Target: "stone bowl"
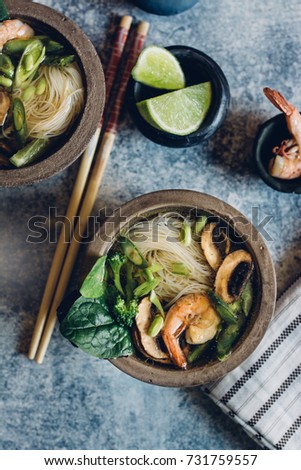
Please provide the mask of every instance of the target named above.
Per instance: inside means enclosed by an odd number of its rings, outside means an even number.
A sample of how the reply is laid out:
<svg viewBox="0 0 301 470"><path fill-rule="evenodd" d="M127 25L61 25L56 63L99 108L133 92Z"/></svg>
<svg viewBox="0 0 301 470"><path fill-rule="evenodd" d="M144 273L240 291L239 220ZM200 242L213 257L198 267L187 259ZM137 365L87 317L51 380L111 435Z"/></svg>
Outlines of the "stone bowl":
<svg viewBox="0 0 301 470"><path fill-rule="evenodd" d="M164 93L167 91L152 88L139 83L132 78L130 79L127 94L127 102L130 115L137 127L143 135L154 142L164 146L170 147L181 148L190 147L198 144L212 136L222 124L227 114L230 103L230 89L226 78L220 66L210 57L201 51L187 46L169 46L167 48L178 60L183 70L186 80L186 86L194 85L202 82L210 81L212 86L212 101L206 117L200 127L194 132L185 136L180 136L161 131L150 125L140 114L135 103Z"/></svg>
<svg viewBox="0 0 301 470"><path fill-rule="evenodd" d="M281 192L301 194L301 177L295 179L287 180L276 178L270 175L268 169L268 165L271 158L273 157L272 148L279 144L283 140L291 138L286 123L285 115L282 113L277 115L260 125L253 146L253 153L258 172L263 181L269 186L274 189Z"/></svg>
<svg viewBox="0 0 301 470"><path fill-rule="evenodd" d="M124 357L112 360L112 364L129 375L147 383L171 387L190 387L210 382L221 377L242 363L257 347L264 335L274 311L276 295L276 281L274 269L271 257L262 237L251 223L238 211L221 200L206 194L185 190L165 190L144 195L136 198L125 204L115 212L116 217L110 217L104 223L87 249L86 257L83 268L83 277L88 273L98 257L107 253L124 225L136 223L140 218L156 216L159 212L174 211L186 211L192 209L197 209L221 218L225 222L233 228L235 223L235 233L240 237L244 237L247 250L251 253L255 265L256 293L256 300L253 304L251 316L247 326L229 358L223 362L212 361L204 365L197 365L185 371L174 367L150 362L143 360L139 354L129 357Z"/></svg>
<svg viewBox="0 0 301 470"><path fill-rule="evenodd" d="M77 56L82 75L85 91L85 103L82 113L76 120L67 135L62 136L48 156L24 168L0 170L0 186L19 186L34 183L45 179L62 171L76 160L82 153L94 134L100 121L104 107L105 95L105 81L102 66L94 46L87 37L72 21L62 14L44 5L16 0L7 0L5 4L12 18L17 18L27 23L35 29L45 34L72 47Z"/></svg>

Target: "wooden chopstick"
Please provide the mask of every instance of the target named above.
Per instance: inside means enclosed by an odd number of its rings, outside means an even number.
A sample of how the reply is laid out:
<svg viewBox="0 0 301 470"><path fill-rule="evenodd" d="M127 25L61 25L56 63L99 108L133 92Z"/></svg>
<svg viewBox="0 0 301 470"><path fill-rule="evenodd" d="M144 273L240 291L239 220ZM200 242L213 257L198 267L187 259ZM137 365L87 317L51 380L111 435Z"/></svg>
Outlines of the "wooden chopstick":
<svg viewBox="0 0 301 470"><path fill-rule="evenodd" d="M56 322L56 311L62 300L68 284L80 245L81 236L85 231L87 226L88 218L93 208L103 176L110 153L115 139L122 104L124 100L127 85L131 71L141 51L149 26L147 22L140 22L137 29L133 47L130 52L122 77L121 82L110 117L108 124L101 143L87 188L80 212L78 221L75 228L74 233L64 264L54 297L49 315L39 347L36 357L36 363L42 363L48 347Z"/></svg>
<svg viewBox="0 0 301 470"><path fill-rule="evenodd" d="M66 219L69 223L64 222L52 263L36 322L31 341L28 354L28 359L34 359L37 351L52 300L68 247L68 243L72 235L74 228L74 222L82 197L98 142L103 122L103 117L98 127L88 146L83 154L78 172L66 214ZM123 16L120 21L105 75L106 79L106 102L107 104L115 78L120 60L122 56L132 21L132 16Z"/></svg>

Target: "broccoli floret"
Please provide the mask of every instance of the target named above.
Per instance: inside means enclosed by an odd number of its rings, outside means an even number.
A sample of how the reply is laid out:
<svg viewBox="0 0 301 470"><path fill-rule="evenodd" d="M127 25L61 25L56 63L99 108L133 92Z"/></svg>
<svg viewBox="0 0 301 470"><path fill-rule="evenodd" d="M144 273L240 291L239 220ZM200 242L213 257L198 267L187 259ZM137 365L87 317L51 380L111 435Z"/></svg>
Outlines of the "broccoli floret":
<svg viewBox="0 0 301 470"><path fill-rule="evenodd" d="M119 295L118 294L115 304L113 308L114 313L118 322L123 325L126 326L130 327L132 325L133 321L136 316L138 312L138 301L135 299L133 299L128 302L127 302Z"/></svg>
<svg viewBox="0 0 301 470"><path fill-rule="evenodd" d="M116 289L124 296L124 292L121 283L121 270L122 266L126 263L127 260L125 256L118 252L116 252L110 257L109 261L111 268L113 272L113 278Z"/></svg>

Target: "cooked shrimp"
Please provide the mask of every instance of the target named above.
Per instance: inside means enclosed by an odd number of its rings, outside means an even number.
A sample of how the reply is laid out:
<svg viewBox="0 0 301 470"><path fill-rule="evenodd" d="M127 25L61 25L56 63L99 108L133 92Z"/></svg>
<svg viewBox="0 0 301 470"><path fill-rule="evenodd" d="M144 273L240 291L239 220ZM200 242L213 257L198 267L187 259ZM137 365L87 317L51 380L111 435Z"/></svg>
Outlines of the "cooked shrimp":
<svg viewBox="0 0 301 470"><path fill-rule="evenodd" d="M272 151L277 156L270 160L269 171L272 176L283 179L293 179L301 176L301 116L298 110L290 103L277 91L266 87L263 90L265 95L272 103L278 109L285 114L288 129L293 138L289 140L284 140L279 147L275 147Z"/></svg>
<svg viewBox="0 0 301 470"><path fill-rule="evenodd" d="M171 307L166 316L162 337L164 341L172 361L181 368L186 369L187 365L186 357L179 344L179 337L186 329L186 341L193 344L202 344L208 341L214 337L216 333L218 324L220 323L220 318L211 305L209 300L205 294L189 294L182 297Z"/></svg>
<svg viewBox="0 0 301 470"><path fill-rule="evenodd" d="M24 23L19 20L15 19L16 20L9 20L3 21L0 25L0 49L2 49L3 45L8 41L15 38L24 39L28 39L34 36L34 32L32 28L28 25Z"/></svg>

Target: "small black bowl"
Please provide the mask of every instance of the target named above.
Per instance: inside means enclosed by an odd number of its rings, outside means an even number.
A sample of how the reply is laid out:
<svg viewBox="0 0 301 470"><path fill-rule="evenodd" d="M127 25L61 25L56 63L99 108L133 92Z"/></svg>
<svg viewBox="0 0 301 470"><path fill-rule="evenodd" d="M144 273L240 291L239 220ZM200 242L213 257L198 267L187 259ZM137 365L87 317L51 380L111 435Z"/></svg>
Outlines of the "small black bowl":
<svg viewBox="0 0 301 470"><path fill-rule="evenodd" d="M281 141L290 138L285 119L285 115L281 113L268 120L260 126L254 142L253 153L259 174L265 183L274 189L281 192L301 194L301 178L290 180L284 180L270 176L268 169L268 164L270 160L274 155L272 152L273 147L280 145Z"/></svg>
<svg viewBox="0 0 301 470"><path fill-rule="evenodd" d="M194 85L203 82L210 81L212 85L212 101L208 112L202 124L198 130L186 136L177 136L157 129L153 127L144 120L137 109L136 103L142 100L161 95L163 91L146 86L135 81L131 78L129 82L127 95L128 107L130 114L138 129L148 138L156 143L170 147L189 147L197 144L213 135L221 125L226 116L229 107L230 99L230 95L229 86L226 78L219 65L208 56L202 52L187 46L171 46L166 48L177 58L183 70L186 80L186 86Z"/></svg>

